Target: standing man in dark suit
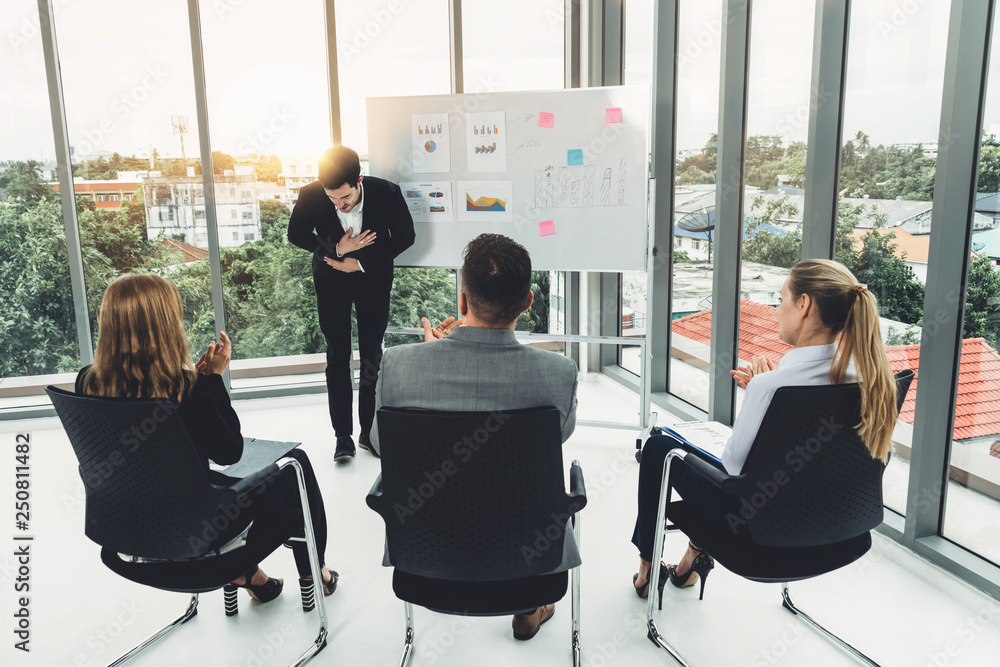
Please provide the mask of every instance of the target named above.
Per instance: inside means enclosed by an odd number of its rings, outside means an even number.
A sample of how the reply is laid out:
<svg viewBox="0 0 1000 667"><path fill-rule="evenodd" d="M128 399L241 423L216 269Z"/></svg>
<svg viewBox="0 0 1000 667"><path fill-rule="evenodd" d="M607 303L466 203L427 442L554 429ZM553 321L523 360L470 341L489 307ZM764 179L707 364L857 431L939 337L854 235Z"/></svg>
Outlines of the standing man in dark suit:
<svg viewBox="0 0 1000 667"><path fill-rule="evenodd" d="M372 176L362 178L358 154L346 146L337 146L322 153L318 167L319 180L302 187L289 221L288 238L291 243L313 253L313 273L321 329L327 341L327 382L330 414L336 437L335 461L344 461L354 457L351 307L353 302L356 315L361 366L359 393L360 446L378 456L369 436L375 413L375 390L382 354L382 341L388 321L389 301L393 280L393 259L415 242L413 222L398 185Z"/></svg>

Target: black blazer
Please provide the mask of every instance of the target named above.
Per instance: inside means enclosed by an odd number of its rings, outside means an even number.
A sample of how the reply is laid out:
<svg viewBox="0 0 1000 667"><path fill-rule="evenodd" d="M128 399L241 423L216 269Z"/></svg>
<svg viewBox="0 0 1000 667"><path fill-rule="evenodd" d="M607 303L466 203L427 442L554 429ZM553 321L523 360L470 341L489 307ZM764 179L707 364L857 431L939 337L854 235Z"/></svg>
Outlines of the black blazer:
<svg viewBox="0 0 1000 667"><path fill-rule="evenodd" d="M365 176L362 182L364 193L362 216L362 230L372 230L378 235L374 244L348 254L360 262L365 272L391 270L395 258L413 244L415 237L413 221L398 185L377 177ZM288 240L294 245L314 253L314 271L324 255L336 258L335 246L345 233L339 219L336 205L328 198L321 183L315 181L300 189L298 198L291 215L288 227Z"/></svg>
<svg viewBox="0 0 1000 667"><path fill-rule="evenodd" d="M221 375L203 375L199 374L190 395L181 402L178 412L191 438L207 468L209 459L218 464L225 465L237 462L242 456L244 440L241 434L239 418L235 412ZM75 392L80 395L85 395L82 382L84 374L91 366L87 366L79 372L75 385Z"/></svg>

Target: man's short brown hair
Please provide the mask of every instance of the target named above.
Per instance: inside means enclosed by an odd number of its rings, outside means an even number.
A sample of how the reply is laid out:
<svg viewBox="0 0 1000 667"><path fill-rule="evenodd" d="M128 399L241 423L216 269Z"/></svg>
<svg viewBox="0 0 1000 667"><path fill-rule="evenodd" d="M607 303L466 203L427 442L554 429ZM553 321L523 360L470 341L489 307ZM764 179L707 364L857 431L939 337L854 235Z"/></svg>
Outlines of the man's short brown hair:
<svg viewBox="0 0 1000 667"><path fill-rule="evenodd" d="M515 321L524 308L531 288L531 264L530 255L524 247L506 236L495 234L482 234L469 242L463 253L464 259L462 270L462 288L476 317L486 324L493 326L507 326Z"/></svg>
<svg viewBox="0 0 1000 667"><path fill-rule="evenodd" d="M358 154L352 149L341 145L328 149L321 155L318 165L318 177L325 189L334 190L346 184L353 188L357 185L360 174L360 162Z"/></svg>

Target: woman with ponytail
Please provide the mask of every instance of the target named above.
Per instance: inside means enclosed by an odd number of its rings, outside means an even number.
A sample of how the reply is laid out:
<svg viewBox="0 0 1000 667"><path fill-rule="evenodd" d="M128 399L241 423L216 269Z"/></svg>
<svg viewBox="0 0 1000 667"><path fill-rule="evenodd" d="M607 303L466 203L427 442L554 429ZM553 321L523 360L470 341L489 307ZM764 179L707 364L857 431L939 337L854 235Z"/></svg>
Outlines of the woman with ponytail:
<svg viewBox="0 0 1000 667"><path fill-rule="evenodd" d="M780 367L763 357L754 358L750 365L731 372L738 384L746 389L742 406L722 456L721 468L731 475L739 475L776 389L788 386L858 382L861 390L861 423L855 427L873 458L886 462L890 451L892 431L897 417L896 386L881 339L876 299L844 266L831 260L805 260L795 265L781 290L781 301L774 314L779 324L779 339L795 347L782 358ZM632 582L638 596L647 598L664 459L670 450L683 445L666 434L650 437L643 447L639 477L638 515L632 541L640 551L640 567ZM670 484L683 498L711 516L723 517L739 511L738 499L722 493L698 473L686 466L672 466ZM661 583L667 577L676 587L688 587L705 578L714 566L712 557L691 543L677 566L661 565Z"/></svg>

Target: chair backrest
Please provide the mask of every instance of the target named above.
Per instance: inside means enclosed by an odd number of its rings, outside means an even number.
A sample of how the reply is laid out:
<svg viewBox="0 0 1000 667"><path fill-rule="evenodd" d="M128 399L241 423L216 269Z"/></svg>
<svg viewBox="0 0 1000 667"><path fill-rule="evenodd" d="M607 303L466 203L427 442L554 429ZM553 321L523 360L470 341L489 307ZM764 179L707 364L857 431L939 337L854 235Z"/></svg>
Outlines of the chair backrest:
<svg viewBox="0 0 1000 667"><path fill-rule="evenodd" d="M746 525L754 542L765 546L794 547L816 546L844 541L868 532L883 521L882 475L886 466L879 460L872 458L855 428L860 422L860 388L856 383L832 385L784 387L777 390L764 417L741 474L740 487L740 514L729 523L735 528ZM897 375L897 405L902 403L913 375L911 370Z"/></svg>
<svg viewBox="0 0 1000 667"><path fill-rule="evenodd" d="M576 509L565 492L558 409L551 407L499 412L446 412L382 407L378 412L383 494L378 509L385 522L389 560L396 569L419 576L462 581L500 581L534 576L556 569L562 561L566 522Z"/></svg>
<svg viewBox="0 0 1000 667"><path fill-rule="evenodd" d="M181 419L177 403L163 399L129 399L82 396L50 386L47 391L75 451L86 490L85 534L93 541L110 550L132 555L158 559L184 559L204 555L226 526L220 526L217 515L227 490L213 485Z"/></svg>

